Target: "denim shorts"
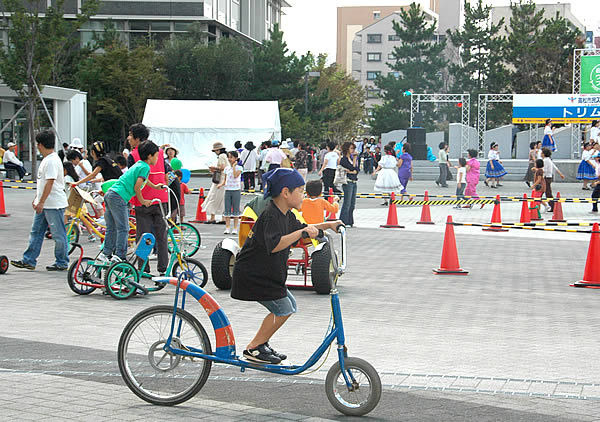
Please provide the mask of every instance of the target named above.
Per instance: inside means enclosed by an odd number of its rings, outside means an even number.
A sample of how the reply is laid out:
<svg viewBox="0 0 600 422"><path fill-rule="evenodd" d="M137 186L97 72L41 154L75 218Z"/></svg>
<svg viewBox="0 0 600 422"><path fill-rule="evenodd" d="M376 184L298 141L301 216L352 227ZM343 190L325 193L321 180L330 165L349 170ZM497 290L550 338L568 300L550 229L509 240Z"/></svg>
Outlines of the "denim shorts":
<svg viewBox="0 0 600 422"><path fill-rule="evenodd" d="M294 297L288 289L287 292L287 296L279 299L267 301L259 301L259 303L267 308L271 312L276 316L287 316L297 312L297 308L296 301Z"/></svg>

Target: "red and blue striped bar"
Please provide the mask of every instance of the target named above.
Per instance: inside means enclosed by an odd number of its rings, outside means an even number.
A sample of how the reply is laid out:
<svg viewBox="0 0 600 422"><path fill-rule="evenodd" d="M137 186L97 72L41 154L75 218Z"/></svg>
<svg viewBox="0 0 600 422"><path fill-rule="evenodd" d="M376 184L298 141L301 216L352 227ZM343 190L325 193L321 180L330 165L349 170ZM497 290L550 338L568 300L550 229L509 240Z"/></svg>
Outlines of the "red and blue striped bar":
<svg viewBox="0 0 600 422"><path fill-rule="evenodd" d="M216 340L215 356L226 359L235 359L236 355L235 340L233 330L229 321L224 311L211 295L200 287L186 280L181 280L180 287L197 300L204 309L209 317L214 329ZM154 277L153 281L170 284L177 286L178 282L178 278L160 277Z"/></svg>

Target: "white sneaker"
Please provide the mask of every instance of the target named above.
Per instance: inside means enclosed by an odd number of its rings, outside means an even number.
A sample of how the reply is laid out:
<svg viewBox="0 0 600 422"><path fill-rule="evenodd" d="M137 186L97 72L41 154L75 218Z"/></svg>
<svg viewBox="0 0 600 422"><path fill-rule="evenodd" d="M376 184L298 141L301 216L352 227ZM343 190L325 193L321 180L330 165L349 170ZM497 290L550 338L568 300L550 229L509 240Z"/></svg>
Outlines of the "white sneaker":
<svg viewBox="0 0 600 422"><path fill-rule="evenodd" d="M234 228L231 232L232 235L234 235L238 234L237 230L235 229Z"/></svg>
<svg viewBox="0 0 600 422"><path fill-rule="evenodd" d="M110 259L109 263L114 264L119 263L124 261L116 255L113 255Z"/></svg>
<svg viewBox="0 0 600 422"><path fill-rule="evenodd" d="M110 260L110 258L106 255L104 253L100 253L96 258L94 261L98 264L108 264Z"/></svg>
<svg viewBox="0 0 600 422"><path fill-rule="evenodd" d="M227 228L224 230L224 234L229 234L230 232L229 228Z"/></svg>
<svg viewBox="0 0 600 422"><path fill-rule="evenodd" d="M148 256L148 260L157 260L157 254L151 254Z"/></svg>

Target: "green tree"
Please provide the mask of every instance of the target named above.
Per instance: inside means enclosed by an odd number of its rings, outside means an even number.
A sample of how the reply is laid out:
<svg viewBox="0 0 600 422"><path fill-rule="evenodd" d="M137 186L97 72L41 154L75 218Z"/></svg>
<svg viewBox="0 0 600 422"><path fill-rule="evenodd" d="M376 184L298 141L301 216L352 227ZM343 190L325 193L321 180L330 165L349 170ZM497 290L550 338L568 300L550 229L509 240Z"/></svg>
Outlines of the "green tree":
<svg viewBox="0 0 600 422"><path fill-rule="evenodd" d="M99 4L98 0L89 0L83 3L74 21L66 22L63 16L63 0L53 2L54 6L47 7L47 2L43 0L3 0L4 10L11 13L7 31L9 43L0 45L0 78L12 89L16 92L20 100L26 105L28 112L28 127L32 157L32 171L35 175L37 164L35 137L36 108L40 101L37 89L43 90L43 86L51 82L61 82L66 74L65 68L73 54L73 42L71 38L75 35L77 29L95 13Z"/></svg>
<svg viewBox="0 0 600 422"><path fill-rule="evenodd" d="M128 126L142 120L147 99L165 99L170 98L172 90L164 73L163 58L148 46L138 47L130 51L124 46L117 43L106 47L104 54L97 54L90 57L80 65L76 75L76 79L80 88L88 92L88 136L92 139L100 139L108 143L113 150L120 147L119 142L125 139Z"/></svg>
<svg viewBox="0 0 600 422"><path fill-rule="evenodd" d="M537 75L536 92L547 93L560 93L571 92L572 88L572 62L573 50L578 47L578 39L582 34L576 29L571 26L565 18L560 16L557 11L556 16L550 19L545 20L545 25L536 46L536 71Z"/></svg>
<svg viewBox="0 0 600 422"><path fill-rule="evenodd" d="M262 45L254 48L254 71L250 97L255 100L286 100L302 98L304 91L303 79L312 59L311 54L298 58L294 52L290 52L283 38L283 33L276 24L270 34L270 40L263 41Z"/></svg>
<svg viewBox="0 0 600 422"><path fill-rule="evenodd" d="M509 75L511 88L514 93L537 93L534 89L538 82L539 75L536 68L538 61L538 52L536 47L540 37L544 21L543 14L543 10L537 10L535 4L532 0L519 0L519 2L510 4L512 14L509 25L505 28L509 34L504 55L505 59L511 70Z"/></svg>
<svg viewBox="0 0 600 422"><path fill-rule="evenodd" d="M205 44L198 41L198 35L193 32L185 37L178 37L173 41L166 44L161 53L164 57L166 74L171 84L174 88L174 97L178 99L205 99L238 100L246 99L249 95L253 72L252 51L239 41L232 39L224 39L217 43L211 43Z"/></svg>
<svg viewBox="0 0 600 422"><path fill-rule="evenodd" d="M440 92L444 85L443 80L443 71L447 66L447 61L444 57L445 41L438 42L434 41L436 34L436 22L427 23L427 16L418 4L412 2L409 9L401 11L400 15L401 19L393 22L394 32L400 37L400 45L393 50L394 61L387 63L392 72L385 76L380 76L376 82L376 86L381 90L381 94L384 101L383 105L375 108L370 123L374 134L378 135L384 132L408 126L410 113L410 98L404 95L405 91L411 90L421 93L431 93Z"/></svg>
<svg viewBox="0 0 600 422"><path fill-rule="evenodd" d="M452 44L459 51L460 61L449 65L450 74L453 80L453 92L463 92L470 93L473 99L477 99L480 93L507 93L508 72L503 62L503 56L506 40L500 33L504 25L503 17L496 25L491 21L491 6L484 5L483 0L476 0L476 5L471 5L471 0L464 0L465 22L461 29L446 31ZM505 106L493 104L488 110L488 120L493 124L506 124L507 115ZM460 111L455 108L448 111L453 118L460 119ZM477 116L477 102L473 102L471 111L473 116Z"/></svg>
<svg viewBox="0 0 600 422"><path fill-rule="evenodd" d="M477 0L476 6L471 6L470 0L464 0L465 22L461 29L449 30L447 32L452 44L459 50L460 58L459 64L450 64L450 73L453 78L453 91L475 94L486 92L503 92L505 88L506 69L502 60L505 39L499 35L504 23L503 17L496 25L491 22L491 6L484 5L482 0Z"/></svg>

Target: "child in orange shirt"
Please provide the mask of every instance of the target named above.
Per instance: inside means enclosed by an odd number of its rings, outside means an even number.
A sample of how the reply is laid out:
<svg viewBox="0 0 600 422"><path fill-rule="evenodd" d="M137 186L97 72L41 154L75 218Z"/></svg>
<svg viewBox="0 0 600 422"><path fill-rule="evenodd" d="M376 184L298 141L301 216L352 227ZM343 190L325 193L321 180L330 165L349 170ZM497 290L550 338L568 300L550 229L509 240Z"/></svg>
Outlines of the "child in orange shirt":
<svg viewBox="0 0 600 422"><path fill-rule="evenodd" d="M320 197L323 190L323 186L320 180L308 181L305 188L308 198L305 198L302 203L302 215L307 224L319 224L325 222L325 212L332 212L337 213L339 209L339 198L335 195L333 205L326 200Z"/></svg>

